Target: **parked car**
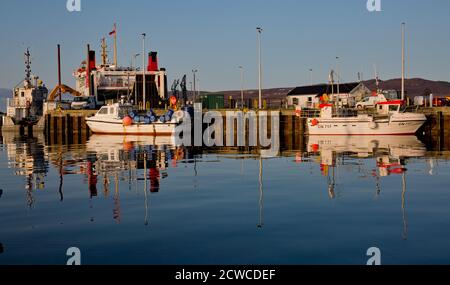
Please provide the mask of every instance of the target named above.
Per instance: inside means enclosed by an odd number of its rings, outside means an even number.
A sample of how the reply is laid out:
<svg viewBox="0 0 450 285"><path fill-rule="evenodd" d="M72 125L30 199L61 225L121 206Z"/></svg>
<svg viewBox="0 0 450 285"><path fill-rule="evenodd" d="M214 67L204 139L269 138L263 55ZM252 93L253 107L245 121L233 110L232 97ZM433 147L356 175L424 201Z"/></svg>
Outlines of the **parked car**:
<svg viewBox="0 0 450 285"><path fill-rule="evenodd" d="M450 100L449 100L446 98L434 98L433 101L433 106L436 107L441 107L450 106Z"/></svg>
<svg viewBox="0 0 450 285"><path fill-rule="evenodd" d="M368 108L374 108L377 103L381 102L385 102L387 101L386 97L382 94L378 94L377 96L372 96L364 98L363 100L356 103L356 108L360 110L362 110Z"/></svg>
<svg viewBox="0 0 450 285"><path fill-rule="evenodd" d="M84 110L89 109L91 110L96 108L96 104L95 99L94 97L75 97L72 103L71 104L71 109L76 110Z"/></svg>

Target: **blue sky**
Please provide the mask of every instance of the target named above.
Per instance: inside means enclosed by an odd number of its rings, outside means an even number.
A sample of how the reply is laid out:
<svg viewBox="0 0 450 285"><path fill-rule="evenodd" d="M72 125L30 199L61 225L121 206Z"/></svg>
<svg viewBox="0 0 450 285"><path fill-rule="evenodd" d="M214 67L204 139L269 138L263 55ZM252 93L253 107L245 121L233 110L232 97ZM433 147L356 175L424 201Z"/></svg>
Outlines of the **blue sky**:
<svg viewBox="0 0 450 285"><path fill-rule="evenodd" d="M0 88L11 88L23 78L23 50L30 46L33 54L33 70L52 88L57 80L56 44L62 44L63 82L74 87L72 71L78 67L85 55L86 43L99 53L100 39L111 31L114 21L118 24L119 47L119 64L126 66L130 64L131 55L141 50L140 34L145 31L149 36L146 46L158 51L160 66L167 68L170 81L190 72L194 67L198 69L201 89L214 91L240 88L239 64L246 68L246 88L257 88L256 26L264 27L263 40L264 87L282 87L306 84L310 82L309 68L314 69L314 82L325 82L330 69L336 66L335 56L340 56L341 81L356 81L358 71L362 71L365 79L374 77L373 65L377 64L382 80L401 76L401 54L400 27L402 21L407 22L407 77L421 77L434 80L450 80L450 0L381 0L383 12L369 13L366 8L366 0L348 0L344 1L318 0L311 1L289 0L270 1L262 0L171 0L158 1L140 0L81 0L82 12L69 13L66 9L66 0L2 0L0 6Z"/></svg>

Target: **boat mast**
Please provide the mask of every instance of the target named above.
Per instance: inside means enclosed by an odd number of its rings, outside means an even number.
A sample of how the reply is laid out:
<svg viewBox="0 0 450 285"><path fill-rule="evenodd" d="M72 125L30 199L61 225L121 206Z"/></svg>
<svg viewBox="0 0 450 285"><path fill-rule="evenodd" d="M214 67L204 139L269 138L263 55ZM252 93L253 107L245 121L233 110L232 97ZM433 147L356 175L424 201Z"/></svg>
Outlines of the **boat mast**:
<svg viewBox="0 0 450 285"><path fill-rule="evenodd" d="M118 66L117 55L117 34L116 23L114 23L114 65L117 69Z"/></svg>
<svg viewBox="0 0 450 285"><path fill-rule="evenodd" d="M405 25L407 24L403 23L402 24L402 76L401 97L402 101L405 100Z"/></svg>

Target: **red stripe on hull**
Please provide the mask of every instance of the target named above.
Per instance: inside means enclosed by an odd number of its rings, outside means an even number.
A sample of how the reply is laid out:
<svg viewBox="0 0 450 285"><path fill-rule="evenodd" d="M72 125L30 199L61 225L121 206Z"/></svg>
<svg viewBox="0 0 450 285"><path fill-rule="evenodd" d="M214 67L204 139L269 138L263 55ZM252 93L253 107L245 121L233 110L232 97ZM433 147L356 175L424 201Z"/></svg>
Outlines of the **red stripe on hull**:
<svg viewBox="0 0 450 285"><path fill-rule="evenodd" d="M114 132L116 133L108 132L91 132L95 134L106 135L117 135L117 136L121 135L121 136L125 135L144 136L170 136L174 135L174 133L168 132L162 132L154 133L156 132L146 133L141 132L137 133L129 132L128 133L120 132Z"/></svg>
<svg viewBox="0 0 450 285"><path fill-rule="evenodd" d="M309 136L409 136L417 134L415 133L407 133L383 134L334 134L328 133L326 134L306 134Z"/></svg>

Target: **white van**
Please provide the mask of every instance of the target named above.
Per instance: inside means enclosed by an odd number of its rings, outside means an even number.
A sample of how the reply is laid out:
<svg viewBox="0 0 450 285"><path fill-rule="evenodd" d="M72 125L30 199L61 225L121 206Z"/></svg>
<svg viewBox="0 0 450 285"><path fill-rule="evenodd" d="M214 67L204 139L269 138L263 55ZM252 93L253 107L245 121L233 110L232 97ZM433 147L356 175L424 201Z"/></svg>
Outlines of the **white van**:
<svg viewBox="0 0 450 285"><path fill-rule="evenodd" d="M91 109L96 109L96 105L95 98L93 97L75 97L72 103L71 104L71 109L76 110Z"/></svg>
<svg viewBox="0 0 450 285"><path fill-rule="evenodd" d="M361 110L368 108L374 108L377 103L382 102L386 102L387 100L385 96L381 94L377 95L379 96L372 96L364 98L362 101L356 103L356 108L360 110Z"/></svg>

